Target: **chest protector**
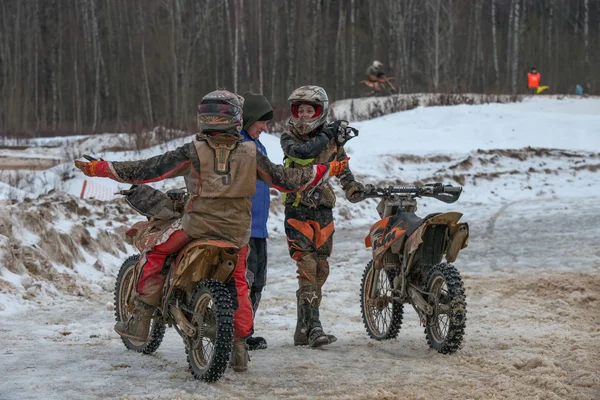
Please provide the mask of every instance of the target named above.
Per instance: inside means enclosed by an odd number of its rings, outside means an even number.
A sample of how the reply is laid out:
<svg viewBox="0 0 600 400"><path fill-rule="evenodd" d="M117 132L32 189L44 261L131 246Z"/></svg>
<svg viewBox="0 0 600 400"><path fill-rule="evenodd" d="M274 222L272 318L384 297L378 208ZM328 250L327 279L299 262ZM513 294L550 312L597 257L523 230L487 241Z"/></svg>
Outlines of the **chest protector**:
<svg viewBox="0 0 600 400"><path fill-rule="evenodd" d="M328 208L335 208L336 197L330 184L327 183L314 189L308 190L298 193L283 193L283 202L284 206L295 206L293 207L303 206L311 208L315 208L320 206ZM299 159L288 157L284 159L284 167L293 168L330 162L336 159L339 149L335 142L332 139L328 144L315 158L309 159ZM301 138L292 132L298 144L303 144L306 139Z"/></svg>
<svg viewBox="0 0 600 400"><path fill-rule="evenodd" d="M219 135L194 142L200 162L200 186L196 195L202 198L247 198L253 195L256 189L256 149L253 144L248 142L240 143L235 136L228 135Z"/></svg>

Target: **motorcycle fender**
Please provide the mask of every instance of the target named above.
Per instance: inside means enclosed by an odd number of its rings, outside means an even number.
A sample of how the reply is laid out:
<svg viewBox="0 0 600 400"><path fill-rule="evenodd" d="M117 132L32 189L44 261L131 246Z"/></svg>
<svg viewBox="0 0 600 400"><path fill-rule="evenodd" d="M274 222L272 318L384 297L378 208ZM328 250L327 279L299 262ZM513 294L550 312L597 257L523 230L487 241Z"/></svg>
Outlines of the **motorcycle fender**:
<svg viewBox="0 0 600 400"><path fill-rule="evenodd" d="M450 263L455 261L457 257L460 250L466 248L468 245L469 228L467 223L462 223L454 225L450 229L450 243L447 250L446 255L446 260Z"/></svg>
<svg viewBox="0 0 600 400"><path fill-rule="evenodd" d="M191 288L193 283L210 278L219 262L219 256L220 250L217 248L209 248L202 246L195 246L188 249L183 256L176 261L176 266L172 271L172 282L177 282L177 285L187 288Z"/></svg>
<svg viewBox="0 0 600 400"><path fill-rule="evenodd" d="M230 278L237 264L238 256L236 246L228 242L220 240L198 240L192 242L184 247L180 252L175 263L176 267L173 269L171 274L173 281L177 280L177 285L189 288L193 283L206 279L215 279L225 283Z"/></svg>

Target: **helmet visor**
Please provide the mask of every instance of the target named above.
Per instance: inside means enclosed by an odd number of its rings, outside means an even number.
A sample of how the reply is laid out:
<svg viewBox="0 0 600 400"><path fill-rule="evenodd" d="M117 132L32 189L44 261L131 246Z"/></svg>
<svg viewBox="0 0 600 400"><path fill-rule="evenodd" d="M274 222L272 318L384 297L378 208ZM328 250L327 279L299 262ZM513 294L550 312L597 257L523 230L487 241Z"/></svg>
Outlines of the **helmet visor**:
<svg viewBox="0 0 600 400"><path fill-rule="evenodd" d="M295 103L291 105L291 113L294 118L300 118L299 114L298 109L301 104L308 104L314 108L315 112L310 118L316 118L320 116L322 112L322 107L320 104L310 103L302 102L304 103Z"/></svg>

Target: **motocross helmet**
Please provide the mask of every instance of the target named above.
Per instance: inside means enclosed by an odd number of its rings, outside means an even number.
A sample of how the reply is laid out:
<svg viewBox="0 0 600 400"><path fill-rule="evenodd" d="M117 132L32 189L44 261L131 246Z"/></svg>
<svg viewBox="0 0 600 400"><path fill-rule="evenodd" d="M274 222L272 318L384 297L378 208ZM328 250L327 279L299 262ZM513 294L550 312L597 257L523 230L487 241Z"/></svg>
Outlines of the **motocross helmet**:
<svg viewBox="0 0 600 400"><path fill-rule="evenodd" d="M375 60L372 65L376 68L378 69L382 67L383 67L383 63L379 61Z"/></svg>
<svg viewBox="0 0 600 400"><path fill-rule="evenodd" d="M328 104L328 97L325 90L321 87L312 85L307 85L298 88L292 92L288 99L290 104L291 114L290 123L300 135L306 135L325 123L327 117L329 105ZM309 104L315 108L315 113L312 118L300 118L298 111L299 104Z"/></svg>
<svg viewBox="0 0 600 400"><path fill-rule="evenodd" d="M243 102L243 98L231 92L224 90L218 90L209 93L202 98L197 110L197 124L202 133L216 132L235 135L239 135L242 128L243 114L242 116Z"/></svg>

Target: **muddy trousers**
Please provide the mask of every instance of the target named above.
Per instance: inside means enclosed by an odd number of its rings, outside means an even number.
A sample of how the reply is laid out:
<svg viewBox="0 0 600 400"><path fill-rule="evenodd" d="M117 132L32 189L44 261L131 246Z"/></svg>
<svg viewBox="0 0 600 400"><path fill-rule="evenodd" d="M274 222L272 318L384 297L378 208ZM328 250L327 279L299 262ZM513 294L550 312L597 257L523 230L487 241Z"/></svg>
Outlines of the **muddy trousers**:
<svg viewBox="0 0 600 400"><path fill-rule="evenodd" d="M140 299L145 303L156 307L161 303L163 287L166 279L162 272L167 257L176 253L193 239L184 231L180 229L174 231L166 240L154 246L145 256L146 260L142 268L142 272L138 281L137 292ZM246 279L246 259L248 252L248 244L240 251L236 267L227 287L232 297L234 309L234 337L245 337L250 335L252 327L252 309L248 295L248 285Z"/></svg>
<svg viewBox="0 0 600 400"><path fill-rule="evenodd" d="M334 229L333 214L331 209L327 208L312 209L296 207L285 207L285 229L290 255L296 262L297 269L298 289L296 293L298 310L296 331L294 337L294 344L299 345L309 344L308 337L309 332L315 328L322 328L319 316L319 308L322 297L322 288L326 281L329 274L329 265L327 258L331 255Z"/></svg>
<svg viewBox="0 0 600 400"><path fill-rule="evenodd" d="M299 289L316 285L320 292L329 274L329 265L327 259L331 254L333 241L334 226L332 208L323 208L311 209L290 206L285 208L285 231L290 255L296 262Z"/></svg>

